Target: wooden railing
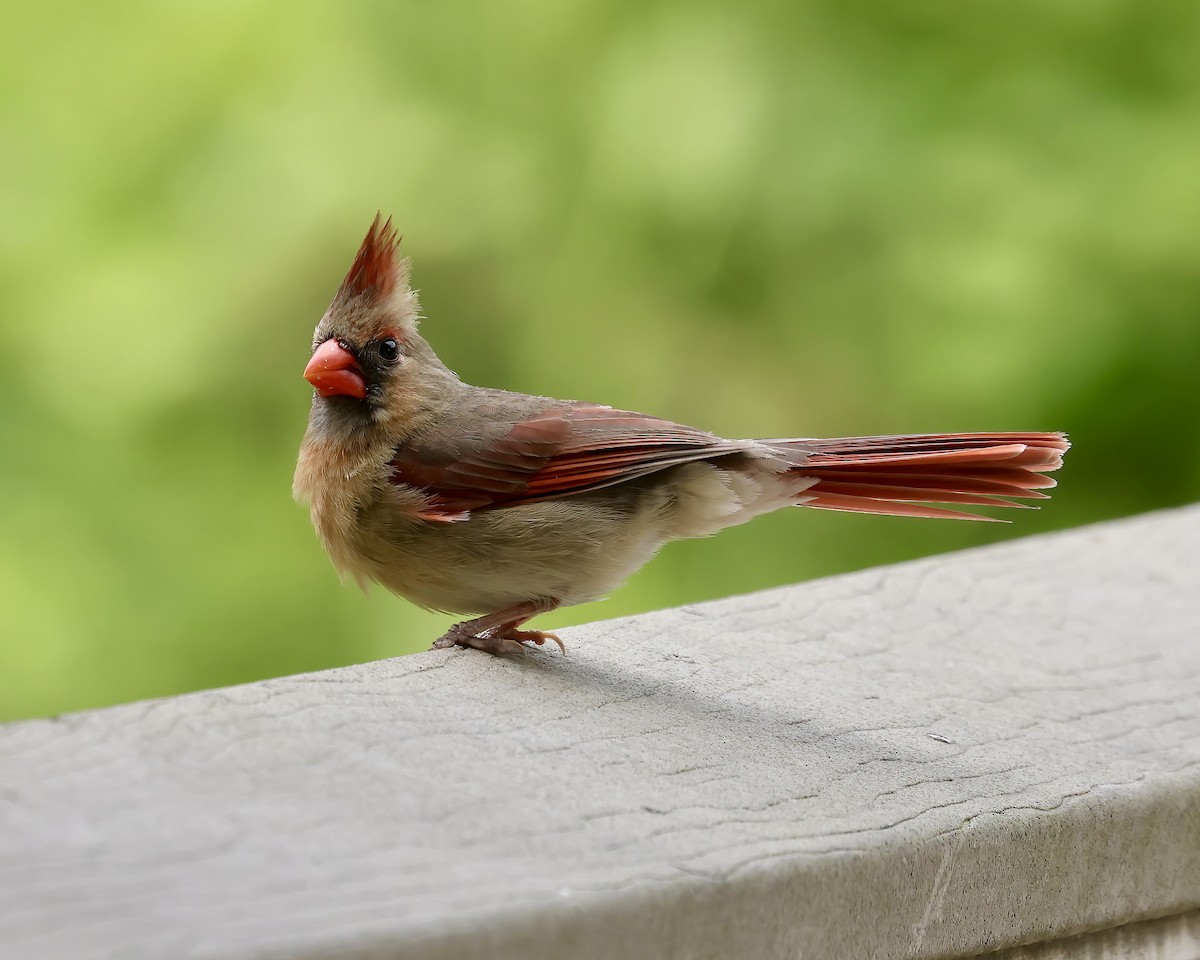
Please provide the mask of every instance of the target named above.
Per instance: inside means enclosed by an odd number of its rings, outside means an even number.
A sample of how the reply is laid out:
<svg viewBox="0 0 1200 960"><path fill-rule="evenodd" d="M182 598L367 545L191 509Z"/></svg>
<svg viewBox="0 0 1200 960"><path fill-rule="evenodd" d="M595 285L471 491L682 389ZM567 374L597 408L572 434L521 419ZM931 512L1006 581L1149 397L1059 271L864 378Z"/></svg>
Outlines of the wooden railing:
<svg viewBox="0 0 1200 960"><path fill-rule="evenodd" d="M512 662L469 651L443 651L0 728L0 956L19 958L602 958L959 958L1031 943L1008 957L1200 957L1200 508L1190 508L566 631L567 657L542 651Z"/></svg>

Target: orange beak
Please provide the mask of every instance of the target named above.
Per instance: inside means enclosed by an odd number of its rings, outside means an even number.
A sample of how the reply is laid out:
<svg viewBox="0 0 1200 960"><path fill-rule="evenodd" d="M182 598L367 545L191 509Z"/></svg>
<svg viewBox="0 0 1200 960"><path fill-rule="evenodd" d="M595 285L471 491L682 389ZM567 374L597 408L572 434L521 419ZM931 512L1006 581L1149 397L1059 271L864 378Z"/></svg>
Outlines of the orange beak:
<svg viewBox="0 0 1200 960"><path fill-rule="evenodd" d="M322 343L313 354L304 371L304 376L322 397L345 396L363 399L367 393L365 381L360 368L352 353L340 344L337 339L329 339Z"/></svg>

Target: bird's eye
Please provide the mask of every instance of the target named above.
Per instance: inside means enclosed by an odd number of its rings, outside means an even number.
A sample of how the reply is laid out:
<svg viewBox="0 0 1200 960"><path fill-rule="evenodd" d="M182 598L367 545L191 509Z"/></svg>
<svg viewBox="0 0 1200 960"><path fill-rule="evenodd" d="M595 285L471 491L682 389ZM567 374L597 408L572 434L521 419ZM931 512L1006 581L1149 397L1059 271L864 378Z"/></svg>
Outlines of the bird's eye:
<svg viewBox="0 0 1200 960"><path fill-rule="evenodd" d="M398 342L393 338L389 337L382 340L378 343L378 352L380 357L387 362L395 362L399 357L400 352Z"/></svg>

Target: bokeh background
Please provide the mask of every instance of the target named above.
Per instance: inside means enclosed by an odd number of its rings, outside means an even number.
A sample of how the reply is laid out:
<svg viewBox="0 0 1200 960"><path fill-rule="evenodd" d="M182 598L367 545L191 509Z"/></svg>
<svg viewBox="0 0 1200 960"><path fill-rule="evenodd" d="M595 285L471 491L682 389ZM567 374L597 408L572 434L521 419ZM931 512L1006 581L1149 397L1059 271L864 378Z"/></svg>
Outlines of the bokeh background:
<svg viewBox="0 0 1200 960"><path fill-rule="evenodd" d="M1187 0L988 0L967 5L891 0L755 3L514 0L507 3L169 3L50 0L0 12L0 334L0 719L45 714L421 650L450 622L394 598L340 586L289 486L311 393L300 377L312 332L377 208L396 216L425 306L427 336L464 379L518 390L596 400L694 423L728 435L816 435L984 429L1069 429L1075 443L1054 501L1004 527L790 511L723 534L718 541L676 544L609 601L543 618L546 627L712 598L1200 499L1200 6Z"/></svg>

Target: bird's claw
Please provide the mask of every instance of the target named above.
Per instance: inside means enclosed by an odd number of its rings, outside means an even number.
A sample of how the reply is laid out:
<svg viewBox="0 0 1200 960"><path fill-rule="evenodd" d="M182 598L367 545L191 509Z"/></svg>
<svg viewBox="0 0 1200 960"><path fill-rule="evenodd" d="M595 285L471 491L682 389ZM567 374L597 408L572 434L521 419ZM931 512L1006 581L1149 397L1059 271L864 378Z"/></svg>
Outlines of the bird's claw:
<svg viewBox="0 0 1200 960"><path fill-rule="evenodd" d="M565 655L565 644L555 633L538 630L521 630L513 628L506 632L505 636L522 644L531 643L541 646L549 639L557 644L561 652Z"/></svg>

